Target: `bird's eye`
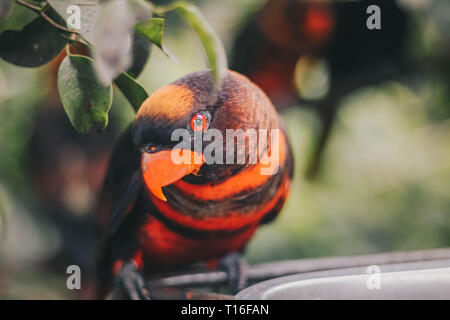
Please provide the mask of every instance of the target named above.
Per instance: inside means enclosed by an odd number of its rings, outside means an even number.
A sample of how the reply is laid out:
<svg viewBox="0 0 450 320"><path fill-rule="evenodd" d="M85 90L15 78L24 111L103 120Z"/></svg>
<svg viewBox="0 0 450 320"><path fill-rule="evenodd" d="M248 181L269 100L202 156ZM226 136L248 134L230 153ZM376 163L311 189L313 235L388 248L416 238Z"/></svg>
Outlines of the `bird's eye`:
<svg viewBox="0 0 450 320"><path fill-rule="evenodd" d="M191 119L190 124L192 130L195 131L203 131L203 133L207 129L209 124L209 120L207 115L201 112L198 112L200 113L196 113Z"/></svg>
<svg viewBox="0 0 450 320"><path fill-rule="evenodd" d="M148 146L146 146L145 149L146 152L151 153L155 152L157 148L155 147L157 146L150 145Z"/></svg>

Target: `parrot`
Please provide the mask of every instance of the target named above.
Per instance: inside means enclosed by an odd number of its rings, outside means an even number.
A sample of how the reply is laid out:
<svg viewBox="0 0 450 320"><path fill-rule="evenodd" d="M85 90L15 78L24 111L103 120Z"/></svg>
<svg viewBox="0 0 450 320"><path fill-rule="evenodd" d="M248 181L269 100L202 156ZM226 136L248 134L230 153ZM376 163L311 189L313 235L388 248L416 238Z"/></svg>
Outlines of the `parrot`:
<svg viewBox="0 0 450 320"><path fill-rule="evenodd" d="M259 226L273 221L283 207L290 191L293 174L293 154L285 128L275 108L266 94L248 78L228 69L219 85L210 69L189 74L155 91L143 102L130 126L125 130L112 154L96 210L96 222L98 226L99 244L97 265L98 283L97 298L105 298L115 286L122 288L130 299L151 299L151 294L145 285L145 276L175 270L198 263L220 267L227 273L230 286L237 291L245 286L245 273L241 267L246 246ZM178 129L185 140L183 146L174 136ZM174 156L182 153L186 161L175 161ZM208 152L213 144L216 148L214 152ZM254 138L260 143L254 148ZM215 160L208 159L214 154Z"/></svg>

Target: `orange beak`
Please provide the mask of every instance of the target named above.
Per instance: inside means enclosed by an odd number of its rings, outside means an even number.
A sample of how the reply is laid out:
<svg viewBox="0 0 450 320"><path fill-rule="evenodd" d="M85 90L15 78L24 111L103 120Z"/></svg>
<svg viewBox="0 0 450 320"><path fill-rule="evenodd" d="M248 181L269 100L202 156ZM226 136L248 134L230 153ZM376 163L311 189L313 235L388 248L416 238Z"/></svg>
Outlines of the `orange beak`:
<svg viewBox="0 0 450 320"><path fill-rule="evenodd" d="M162 187L169 185L189 174L193 173L197 173L204 162L203 156L193 151L178 149L166 150L153 153L148 153L144 152L142 155L142 160L141 164L144 180L147 187L154 196L166 202L167 200L162 190ZM173 152L183 152L183 161L179 157L177 161L173 161Z"/></svg>

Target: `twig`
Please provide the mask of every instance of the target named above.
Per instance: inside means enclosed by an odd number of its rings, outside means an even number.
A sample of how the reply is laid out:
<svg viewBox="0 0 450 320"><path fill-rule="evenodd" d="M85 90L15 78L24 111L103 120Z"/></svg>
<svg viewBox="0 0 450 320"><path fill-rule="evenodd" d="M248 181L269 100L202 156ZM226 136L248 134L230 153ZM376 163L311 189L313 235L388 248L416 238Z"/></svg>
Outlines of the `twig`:
<svg viewBox="0 0 450 320"><path fill-rule="evenodd" d="M40 11L41 16L46 20L52 25L58 29L59 29L66 32L72 33L76 33L79 34L75 31L73 31L57 23L53 20L42 10L43 11Z"/></svg>
<svg viewBox="0 0 450 320"><path fill-rule="evenodd" d="M39 14L48 22L56 28L65 32L79 34L78 32L67 28L59 24L46 14L45 10L47 9L47 5L43 7L36 6L27 2L23 0L16 0L17 3L34 11Z"/></svg>
<svg viewBox="0 0 450 320"><path fill-rule="evenodd" d="M60 34L60 36L68 40L72 43L77 43L86 46L88 48L92 46L79 35L77 34L72 34L69 36L65 36L67 35Z"/></svg>

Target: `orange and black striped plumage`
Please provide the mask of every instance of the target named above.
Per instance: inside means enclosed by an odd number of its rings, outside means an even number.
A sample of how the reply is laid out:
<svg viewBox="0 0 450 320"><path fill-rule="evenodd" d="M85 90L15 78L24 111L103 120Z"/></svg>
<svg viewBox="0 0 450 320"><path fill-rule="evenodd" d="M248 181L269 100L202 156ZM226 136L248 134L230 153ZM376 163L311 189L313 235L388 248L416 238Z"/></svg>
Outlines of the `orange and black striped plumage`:
<svg viewBox="0 0 450 320"><path fill-rule="evenodd" d="M277 114L269 99L256 85L240 74L229 70L220 88L215 92L211 72L205 71L191 74L157 91L143 104L131 128L126 131L112 157L98 211L98 220L103 229L104 238L100 259L100 280L104 285L112 280L114 266L133 258L146 272L157 272L190 264L218 259L230 252L243 250L258 226L273 219L282 208L289 190L293 168L292 156L289 143ZM203 164L196 174L190 174L163 188L167 202L154 196L147 187L141 167L141 157L149 143L159 150L172 149L173 143L170 139L171 132L177 128L186 128L191 115L200 110L207 110L211 115L210 127L225 133L225 129L280 129L279 150L279 170L274 175L260 175L261 163L249 163L247 153L245 164ZM274 146L268 144L267 150L275 150Z"/></svg>

